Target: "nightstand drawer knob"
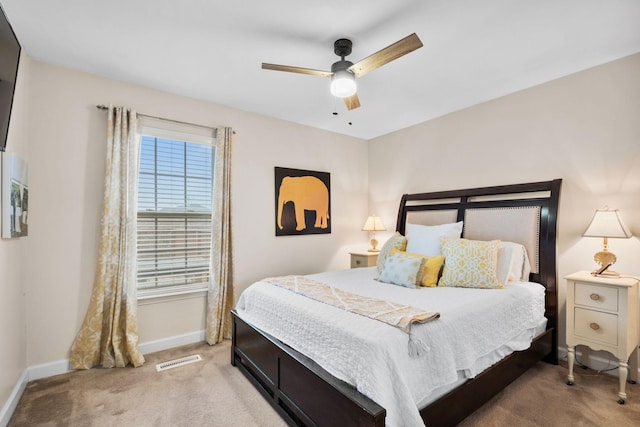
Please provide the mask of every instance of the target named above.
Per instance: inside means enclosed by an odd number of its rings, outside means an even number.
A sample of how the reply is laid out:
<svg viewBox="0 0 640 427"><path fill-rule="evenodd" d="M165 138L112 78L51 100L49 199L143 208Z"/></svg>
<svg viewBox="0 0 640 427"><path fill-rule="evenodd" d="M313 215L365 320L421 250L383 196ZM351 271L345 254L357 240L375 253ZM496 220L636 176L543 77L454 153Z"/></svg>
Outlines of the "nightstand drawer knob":
<svg viewBox="0 0 640 427"><path fill-rule="evenodd" d="M594 293L590 294L591 301L592 300L597 301L601 298L599 294L595 293Z"/></svg>
<svg viewBox="0 0 640 427"><path fill-rule="evenodd" d="M362 264L361 263L361 259L360 261L359 259L354 262L358 265Z"/></svg>
<svg viewBox="0 0 640 427"><path fill-rule="evenodd" d="M598 323L594 322L590 323L590 325L591 329L596 330L600 329L600 325Z"/></svg>

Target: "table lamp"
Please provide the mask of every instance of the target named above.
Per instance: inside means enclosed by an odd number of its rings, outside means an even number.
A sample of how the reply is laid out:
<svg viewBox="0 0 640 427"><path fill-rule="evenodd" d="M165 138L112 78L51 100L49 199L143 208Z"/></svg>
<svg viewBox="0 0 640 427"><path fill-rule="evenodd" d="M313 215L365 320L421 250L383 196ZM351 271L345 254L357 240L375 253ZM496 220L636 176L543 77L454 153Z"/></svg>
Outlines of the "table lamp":
<svg viewBox="0 0 640 427"><path fill-rule="evenodd" d="M378 242L375 238L375 231L385 231L386 229L379 216L374 215L370 215L367 219L362 229L364 231L368 231L372 232L372 238L370 241L372 248L368 249L369 252L379 252L376 246L377 246Z"/></svg>
<svg viewBox="0 0 640 427"><path fill-rule="evenodd" d="M599 237L603 238L603 250L594 254L594 260L601 266L591 274L613 276L619 276L619 273L608 270L609 266L613 264L617 261L616 255L608 250L608 238L630 238L632 235L625 227L621 220L617 209L609 209L606 205L604 209L597 209L587 229L582 236L587 237Z"/></svg>

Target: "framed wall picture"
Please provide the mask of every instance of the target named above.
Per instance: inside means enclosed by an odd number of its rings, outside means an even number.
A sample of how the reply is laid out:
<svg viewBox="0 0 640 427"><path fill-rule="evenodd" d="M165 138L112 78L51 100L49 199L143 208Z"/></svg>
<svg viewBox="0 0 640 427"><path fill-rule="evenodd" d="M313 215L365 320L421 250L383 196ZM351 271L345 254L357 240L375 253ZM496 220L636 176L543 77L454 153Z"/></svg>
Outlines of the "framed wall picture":
<svg viewBox="0 0 640 427"><path fill-rule="evenodd" d="M6 152L2 154L2 180L1 184L2 238L14 238L28 236L28 200L29 196L28 185L28 172L27 163L19 157L11 153Z"/></svg>
<svg viewBox="0 0 640 427"><path fill-rule="evenodd" d="M330 195L330 173L275 167L275 226L276 236L318 234L331 234Z"/></svg>

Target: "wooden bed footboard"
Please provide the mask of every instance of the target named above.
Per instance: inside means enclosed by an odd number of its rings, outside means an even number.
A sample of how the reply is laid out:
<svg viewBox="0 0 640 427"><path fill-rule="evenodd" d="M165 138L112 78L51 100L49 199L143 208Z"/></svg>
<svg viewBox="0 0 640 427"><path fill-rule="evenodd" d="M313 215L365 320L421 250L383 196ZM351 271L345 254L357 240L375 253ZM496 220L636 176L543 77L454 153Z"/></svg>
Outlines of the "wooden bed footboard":
<svg viewBox="0 0 640 427"><path fill-rule="evenodd" d="M285 345L275 338L259 330L239 317L234 309L232 313L232 344L231 363L241 371L290 425L303 426L370 426L383 427L385 423L386 410L346 383L335 378L309 358Z"/></svg>
<svg viewBox="0 0 640 427"><path fill-rule="evenodd" d="M335 378L312 360L241 319L236 312L232 310L232 337L231 362L246 376L290 426L331 426L384 427L386 410L350 385ZM525 351L515 352L492 367L443 396L420 411L426 426L453 427L489 400L536 363L553 352L553 330L546 330L533 341L531 347Z"/></svg>

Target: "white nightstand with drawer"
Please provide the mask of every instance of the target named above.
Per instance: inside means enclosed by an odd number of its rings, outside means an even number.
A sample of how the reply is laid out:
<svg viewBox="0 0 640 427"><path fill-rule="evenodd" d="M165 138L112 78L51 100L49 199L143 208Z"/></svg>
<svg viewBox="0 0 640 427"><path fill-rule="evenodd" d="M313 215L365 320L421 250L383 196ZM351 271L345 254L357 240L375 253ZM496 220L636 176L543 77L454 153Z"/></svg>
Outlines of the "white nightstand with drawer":
<svg viewBox="0 0 640 427"><path fill-rule="evenodd" d="M376 266L379 252L350 252L351 260L351 268L355 268Z"/></svg>
<svg viewBox="0 0 640 427"><path fill-rule="evenodd" d="M638 381L638 362L637 351L639 339L638 333L638 280L631 278L619 278L595 277L585 270L566 276L567 284L566 315L567 330L568 364L569 371L567 384L572 385L574 381L573 371L574 367L576 345L585 345L594 350L604 350L613 354L619 361L619 384L618 403L623 404L626 398L625 387L628 374L632 380Z"/></svg>

